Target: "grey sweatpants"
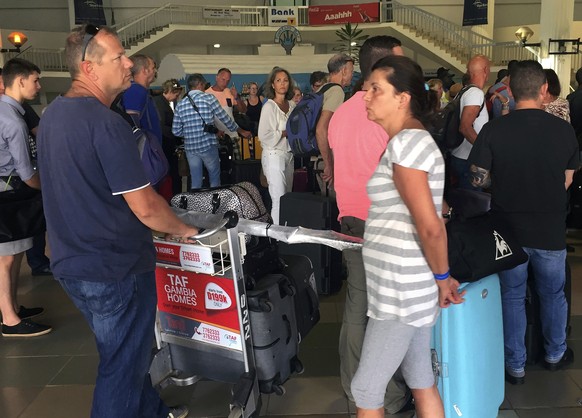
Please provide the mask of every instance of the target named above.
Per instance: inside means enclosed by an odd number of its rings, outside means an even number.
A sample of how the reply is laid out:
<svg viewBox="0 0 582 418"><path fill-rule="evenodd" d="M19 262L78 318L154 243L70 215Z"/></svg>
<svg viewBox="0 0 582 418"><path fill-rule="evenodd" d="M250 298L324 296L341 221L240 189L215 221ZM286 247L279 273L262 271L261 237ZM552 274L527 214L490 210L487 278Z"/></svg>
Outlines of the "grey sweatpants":
<svg viewBox="0 0 582 418"><path fill-rule="evenodd" d="M424 389L432 387L435 382L431 361L430 344L431 327L415 327L393 320L377 320L369 318L359 367L352 382L351 389L357 407L365 409L377 409L382 407L384 403L384 394L389 381L399 367L408 386L413 389Z"/></svg>
<svg viewBox="0 0 582 418"><path fill-rule="evenodd" d="M351 389L351 382L358 368L368 320L367 313L367 297L365 273L361 250L344 250L343 255L348 269L347 290L343 318L339 340L340 369L341 383L344 390L349 399L353 400ZM384 405L388 413L394 414L399 411L406 403L411 395L401 374L398 370L385 389ZM354 217L343 217L341 221L341 232L348 235L363 238L365 221Z"/></svg>

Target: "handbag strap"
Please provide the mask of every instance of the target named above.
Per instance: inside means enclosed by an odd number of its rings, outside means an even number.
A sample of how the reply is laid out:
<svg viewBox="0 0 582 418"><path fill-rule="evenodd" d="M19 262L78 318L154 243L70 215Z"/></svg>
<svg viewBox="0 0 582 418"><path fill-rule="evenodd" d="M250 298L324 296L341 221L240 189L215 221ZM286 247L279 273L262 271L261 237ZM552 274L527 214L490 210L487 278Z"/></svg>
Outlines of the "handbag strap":
<svg viewBox="0 0 582 418"><path fill-rule="evenodd" d="M200 113L198 108L196 104L195 104L193 100L188 93L186 96L189 100L192 106L196 112L202 120L205 125L207 123Z"/></svg>

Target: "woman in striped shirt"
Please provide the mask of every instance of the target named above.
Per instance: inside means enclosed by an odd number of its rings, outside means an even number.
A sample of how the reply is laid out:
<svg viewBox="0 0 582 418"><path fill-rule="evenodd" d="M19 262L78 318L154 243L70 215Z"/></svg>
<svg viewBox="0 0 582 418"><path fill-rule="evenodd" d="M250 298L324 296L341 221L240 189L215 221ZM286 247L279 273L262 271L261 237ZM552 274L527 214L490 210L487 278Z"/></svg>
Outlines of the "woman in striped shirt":
<svg viewBox="0 0 582 418"><path fill-rule="evenodd" d="M368 185L368 194L372 202L365 228L363 256L366 273L369 317L359 368L352 382L352 392L357 405L357 417L384 417L383 403L386 387L393 374L399 367L414 396L418 417L444 418L443 407L435 384L430 355L430 332L439 312L439 308L462 302L462 294L458 294L459 283L449 275L446 231L440 215L442 209L445 172L442 154L424 126L432 114L422 70L415 62L403 56L389 56L376 63L367 82L368 89L365 98L369 119L381 125L386 131L391 139Z"/></svg>

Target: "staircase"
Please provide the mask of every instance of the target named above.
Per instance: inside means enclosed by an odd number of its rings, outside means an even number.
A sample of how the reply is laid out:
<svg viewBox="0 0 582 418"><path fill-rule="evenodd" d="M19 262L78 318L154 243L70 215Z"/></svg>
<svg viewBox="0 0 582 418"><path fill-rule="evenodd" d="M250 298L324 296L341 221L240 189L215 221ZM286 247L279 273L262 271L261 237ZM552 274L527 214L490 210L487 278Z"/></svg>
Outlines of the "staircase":
<svg viewBox="0 0 582 418"><path fill-rule="evenodd" d="M380 26L385 27L392 27L406 38L405 44L416 44L423 49L423 54L447 67L452 67L461 72L465 72L466 64L471 57L477 54L482 54L490 58L493 66L505 66L510 59L535 59L535 55L513 42L498 43L477 33L466 27L459 26L416 7L408 6L393 1L381 3ZM197 27L213 25L248 27L266 27L268 20L268 7L233 6L240 17L228 20L212 20L204 17L204 6L173 5L169 3L130 19L114 26L128 55L132 55L173 31L172 25L180 25L191 27L194 31ZM18 56L36 63L45 72L67 72L63 50L43 50L30 48ZM308 12L307 7L300 7L298 23L305 31L309 31ZM8 59L18 54L7 54Z"/></svg>
<svg viewBox="0 0 582 418"><path fill-rule="evenodd" d="M391 9L387 8L385 17L393 19L397 29L402 34L420 45L431 54L436 57L435 61L439 62L445 60L447 64L464 73L466 69L466 65L470 58L478 54L484 55L490 58L492 66L506 66L511 59L536 59L534 54L514 42L496 43L491 39L477 33L467 27L459 26L416 7L402 5L394 1Z"/></svg>

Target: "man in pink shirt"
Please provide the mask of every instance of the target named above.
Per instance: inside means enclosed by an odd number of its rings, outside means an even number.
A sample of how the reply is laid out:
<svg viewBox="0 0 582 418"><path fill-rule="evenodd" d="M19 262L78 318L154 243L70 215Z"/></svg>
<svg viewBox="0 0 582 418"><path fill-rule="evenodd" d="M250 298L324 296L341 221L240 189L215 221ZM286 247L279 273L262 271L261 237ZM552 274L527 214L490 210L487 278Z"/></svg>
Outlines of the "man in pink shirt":
<svg viewBox="0 0 582 418"><path fill-rule="evenodd" d="M385 131L377 124L368 120L364 99L365 91L358 91L334 112L329 125L328 135L330 147L333 153L334 167L333 175L342 233L362 238L370 204L366 188L368 182L386 148L389 139ZM348 269L347 292L339 345L341 382L348 399L353 400L350 388L351 381L358 367L367 321L367 300L365 275L361 251L348 250L343 252ZM359 58L362 80L367 78L375 62L388 55L404 55L399 39L388 36L376 36L366 40L360 49ZM394 414L409 408L411 395L401 375L397 373L388 386L385 401L385 408L389 413ZM362 87L361 81L358 85Z"/></svg>

